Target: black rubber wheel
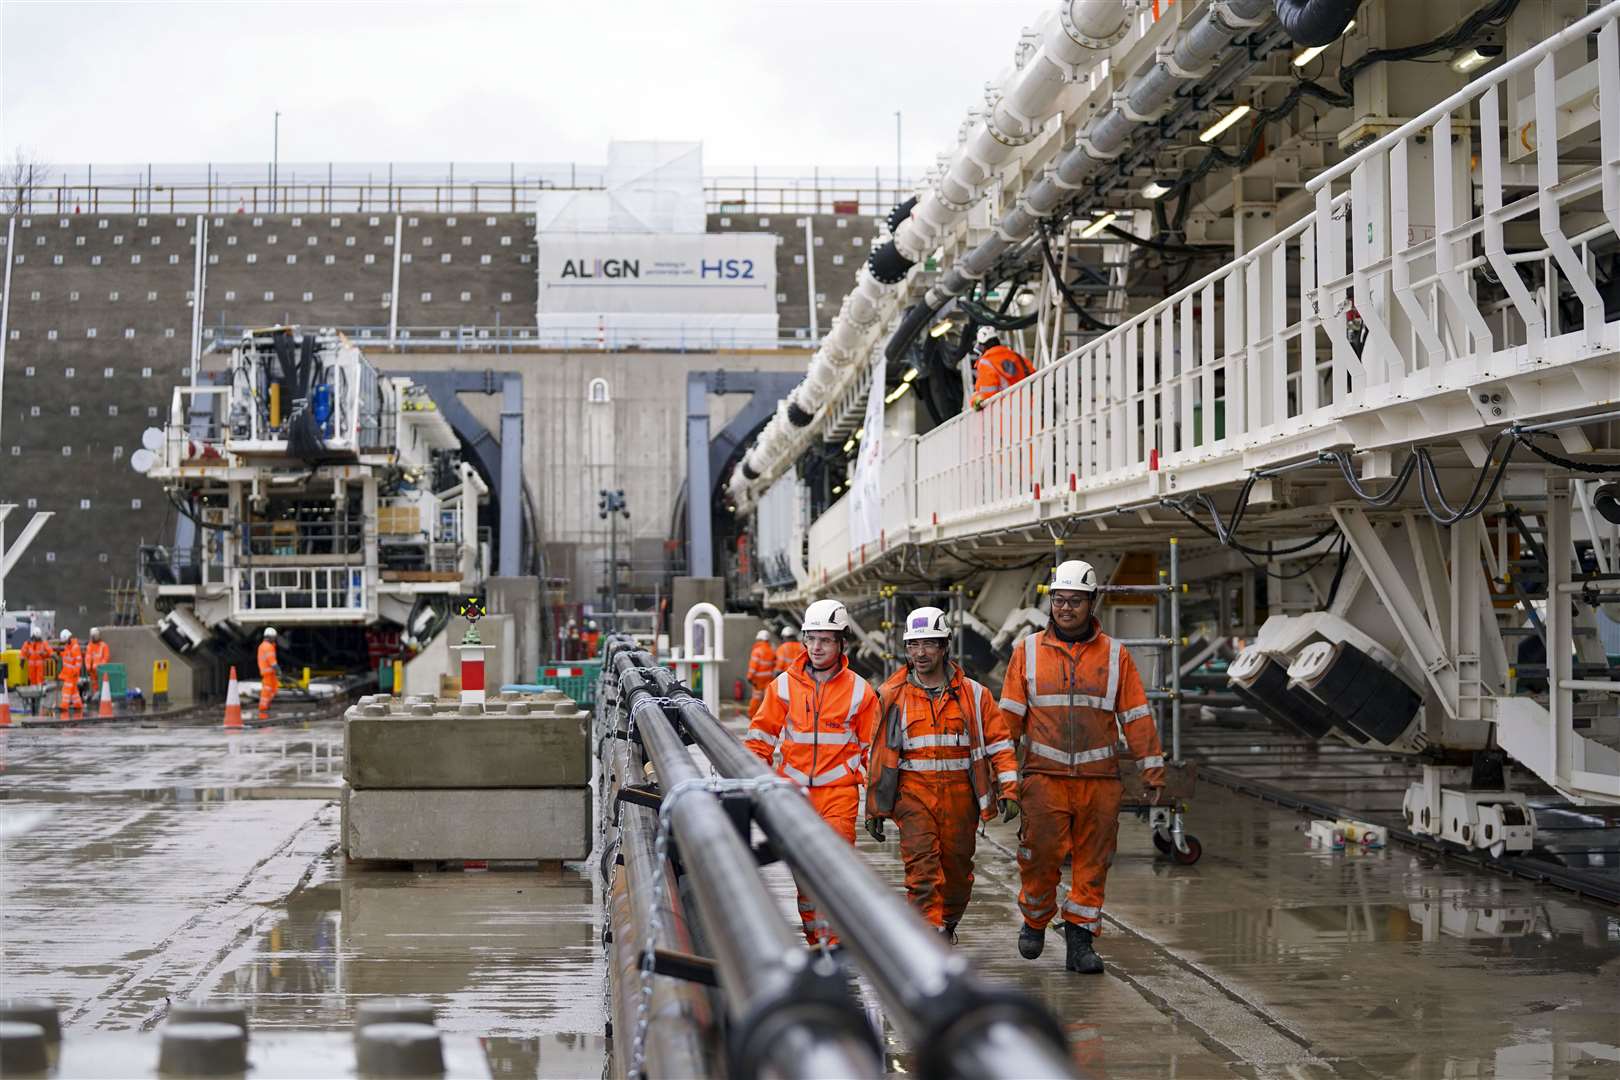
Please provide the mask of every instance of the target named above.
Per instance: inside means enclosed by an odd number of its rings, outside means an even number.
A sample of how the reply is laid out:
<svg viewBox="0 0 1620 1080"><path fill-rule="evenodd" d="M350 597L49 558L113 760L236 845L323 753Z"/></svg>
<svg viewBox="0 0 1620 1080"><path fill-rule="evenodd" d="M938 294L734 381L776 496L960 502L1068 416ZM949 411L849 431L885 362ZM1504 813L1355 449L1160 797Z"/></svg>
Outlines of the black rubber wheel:
<svg viewBox="0 0 1620 1080"><path fill-rule="evenodd" d="M1160 853L1167 856L1174 850L1173 844L1169 838L1155 830L1152 833L1152 840L1155 847Z"/></svg>
<svg viewBox="0 0 1620 1080"><path fill-rule="evenodd" d="M1179 865L1192 865L1198 862L1201 857L1201 844L1195 836L1188 834L1183 837L1188 850L1184 853L1172 847L1170 854L1173 860Z"/></svg>

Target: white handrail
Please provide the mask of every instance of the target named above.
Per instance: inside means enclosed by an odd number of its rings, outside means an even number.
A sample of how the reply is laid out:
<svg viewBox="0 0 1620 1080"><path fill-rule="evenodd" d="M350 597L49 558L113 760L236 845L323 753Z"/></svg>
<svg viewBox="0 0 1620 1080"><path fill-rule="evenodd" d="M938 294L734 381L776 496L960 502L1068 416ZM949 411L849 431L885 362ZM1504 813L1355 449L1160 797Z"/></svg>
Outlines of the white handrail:
<svg viewBox="0 0 1620 1080"><path fill-rule="evenodd" d="M1620 0L1613 0L1531 48L1512 58L1427 110L1354 153L1349 157L1307 181L1306 188L1313 193L1350 172L1371 158L1385 152L1396 142L1430 127L1443 116L1479 97L1490 88L1532 67L1543 58L1585 36L1615 18L1620 10Z"/></svg>

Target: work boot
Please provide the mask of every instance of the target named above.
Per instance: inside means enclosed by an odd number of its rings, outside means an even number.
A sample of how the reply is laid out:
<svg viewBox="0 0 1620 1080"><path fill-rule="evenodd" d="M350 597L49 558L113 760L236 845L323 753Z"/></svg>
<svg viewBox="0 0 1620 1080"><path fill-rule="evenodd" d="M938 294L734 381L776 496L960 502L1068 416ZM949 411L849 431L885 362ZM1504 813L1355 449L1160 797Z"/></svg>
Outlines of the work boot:
<svg viewBox="0 0 1620 1080"><path fill-rule="evenodd" d="M1021 927L1018 938L1018 950L1025 959L1033 960L1039 957L1043 951L1046 937L1044 929L1037 929L1025 923Z"/></svg>
<svg viewBox="0 0 1620 1080"><path fill-rule="evenodd" d="M1104 964L1093 948L1093 933L1088 929L1073 923L1065 923L1065 929L1067 952L1065 965L1067 970L1085 974L1099 974L1104 972Z"/></svg>
<svg viewBox="0 0 1620 1080"><path fill-rule="evenodd" d="M957 944L956 926L957 922L946 922L939 929L939 933L946 943L953 946Z"/></svg>

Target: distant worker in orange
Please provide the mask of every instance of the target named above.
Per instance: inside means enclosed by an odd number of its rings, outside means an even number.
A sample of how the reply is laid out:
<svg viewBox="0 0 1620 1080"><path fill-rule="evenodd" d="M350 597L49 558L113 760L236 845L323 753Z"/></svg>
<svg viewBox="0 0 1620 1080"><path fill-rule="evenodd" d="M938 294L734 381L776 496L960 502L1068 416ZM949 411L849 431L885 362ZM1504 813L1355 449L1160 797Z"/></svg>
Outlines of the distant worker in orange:
<svg viewBox="0 0 1620 1080"><path fill-rule="evenodd" d="M78 684L83 672L83 650L68 628L60 631L57 653L59 663L58 676L59 684L58 707L63 716L83 712L83 702Z"/></svg>
<svg viewBox="0 0 1620 1080"><path fill-rule="evenodd" d="M22 646L20 650L21 658L25 665L25 676L28 686L43 686L45 682L47 662L53 655L52 647L44 640L42 629L36 624L31 627L29 639Z"/></svg>
<svg viewBox="0 0 1620 1080"><path fill-rule="evenodd" d="M584 650L584 659L592 659L599 655L601 634L597 620L588 620L584 631L581 636L582 643Z"/></svg>
<svg viewBox="0 0 1620 1080"><path fill-rule="evenodd" d="M775 679L745 736L745 746L769 765L780 748L781 761L775 770L803 787L813 807L837 833L854 845L860 786L865 783L867 758L878 717L878 699L865 680L850 669L845 654L852 625L844 604L828 598L809 605L803 623L805 654ZM797 904L808 944L839 948L838 941L801 887Z"/></svg>
<svg viewBox="0 0 1620 1080"><path fill-rule="evenodd" d="M798 640L799 630L791 624L787 624L781 631L782 642L776 649L776 673L779 674L788 670L805 652L805 645Z"/></svg>
<svg viewBox="0 0 1620 1080"><path fill-rule="evenodd" d="M1001 343L994 327L984 326L979 329L977 337L979 356L977 361L975 387L970 402L974 410L980 409L990 398L1033 374L1035 369L1028 359Z"/></svg>
<svg viewBox="0 0 1620 1080"><path fill-rule="evenodd" d="M110 648L103 639L99 627L92 627L90 634L90 640L84 648L84 663L90 689L92 694L99 694L101 676L99 672L100 667L110 662Z"/></svg>
<svg viewBox="0 0 1620 1080"><path fill-rule="evenodd" d="M257 650L257 663L261 684L258 711L258 719L266 722L269 718L269 708L279 688L280 665L278 661L277 646L278 633L274 627L266 627L263 633L263 639Z"/></svg>
<svg viewBox="0 0 1620 1080"><path fill-rule="evenodd" d="M1047 629L1021 637L1013 647L999 704L1020 747L1023 821L1018 859L1022 881L1018 904L1024 917L1017 948L1026 959L1036 959L1044 948L1046 926L1061 909L1067 943L1066 969L1082 973L1101 973L1105 965L1092 946L1100 924L1107 872L1115 853L1122 792L1115 749L1121 731L1141 769L1150 802L1157 804L1164 781L1164 756L1145 690L1129 651L1102 631L1093 611L1098 587L1095 568L1083 560L1069 560L1058 565L1048 590L1052 609ZM1057 897L1063 858L1072 853L1071 883L1066 898Z"/></svg>
<svg viewBox="0 0 1620 1080"><path fill-rule="evenodd" d="M994 819L999 809L1006 822L1019 815L1017 765L1010 734L989 690L964 674L947 656L950 635L944 610L929 606L912 610L905 623L906 663L880 688L880 720L872 748L872 778L867 792L866 831L879 842L885 841L884 818L897 823L908 894L921 913L950 943L971 896L977 824Z"/></svg>
<svg viewBox="0 0 1620 1080"><path fill-rule="evenodd" d="M751 650L747 678L753 688L747 707L747 715L751 720L762 704L765 690L777 675L776 651L771 644L769 631L762 629L756 635L756 640Z"/></svg>

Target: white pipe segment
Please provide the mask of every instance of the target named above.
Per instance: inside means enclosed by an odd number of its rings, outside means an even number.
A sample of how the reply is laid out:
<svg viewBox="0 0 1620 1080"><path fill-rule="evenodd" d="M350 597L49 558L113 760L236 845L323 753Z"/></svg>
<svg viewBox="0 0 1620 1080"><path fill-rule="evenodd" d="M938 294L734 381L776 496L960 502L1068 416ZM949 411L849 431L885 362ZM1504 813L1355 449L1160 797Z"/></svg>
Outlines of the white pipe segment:
<svg viewBox="0 0 1620 1080"><path fill-rule="evenodd" d="M1086 72L1127 34L1133 5L1124 0L1063 0L1033 27L1022 30L1015 48L1016 65L986 84L985 105L969 108L953 151L939 155L931 184L893 234L894 250L914 265L922 262L945 232L957 225L983 195L1000 167L1055 114L1066 89L1080 85ZM788 395L796 408L813 415L847 379L858 377L870 357L886 317L885 305L898 281L888 284L876 280L869 264L859 268L854 285L807 368L805 380ZM743 459L755 481L736 469L727 485L739 507L745 505L751 493L774 481L799 440L784 407L769 421Z"/></svg>
<svg viewBox="0 0 1620 1080"><path fill-rule="evenodd" d="M1042 21L1039 48L1015 72L999 81L1005 89L988 97L989 112L968 131L941 180L918 203L911 217L895 231L896 246L907 258L920 262L936 244L941 234L957 222L980 199L998 167L1034 135L1056 109L1056 102L1066 86L1077 81L1082 71L1122 38L1128 26L1128 11L1116 0L1069 0Z"/></svg>

